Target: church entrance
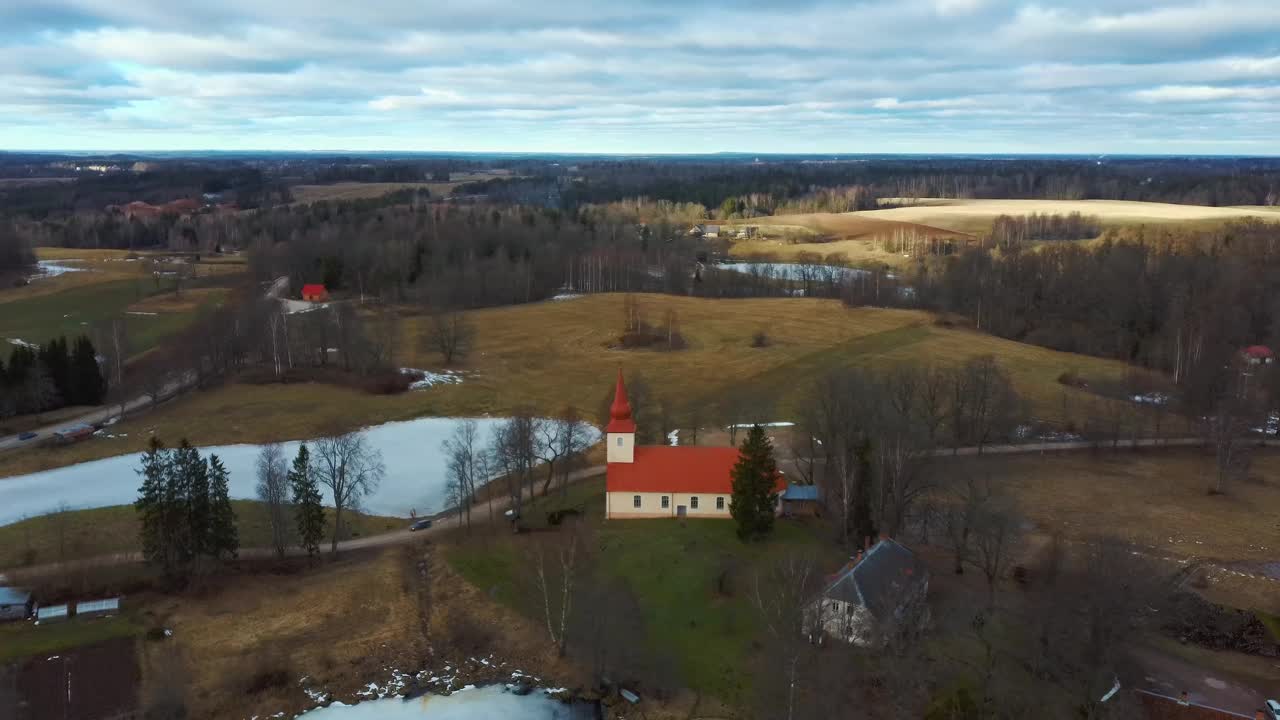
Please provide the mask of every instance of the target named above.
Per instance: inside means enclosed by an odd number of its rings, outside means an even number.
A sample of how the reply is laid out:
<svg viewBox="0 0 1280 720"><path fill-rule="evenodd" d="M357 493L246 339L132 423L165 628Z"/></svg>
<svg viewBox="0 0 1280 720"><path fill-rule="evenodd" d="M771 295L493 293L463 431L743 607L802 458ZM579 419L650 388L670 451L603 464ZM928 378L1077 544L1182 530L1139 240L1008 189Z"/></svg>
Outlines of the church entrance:
<svg viewBox="0 0 1280 720"><path fill-rule="evenodd" d="M685 505L678 505L677 508L677 517L683 517L687 515L687 510Z"/></svg>

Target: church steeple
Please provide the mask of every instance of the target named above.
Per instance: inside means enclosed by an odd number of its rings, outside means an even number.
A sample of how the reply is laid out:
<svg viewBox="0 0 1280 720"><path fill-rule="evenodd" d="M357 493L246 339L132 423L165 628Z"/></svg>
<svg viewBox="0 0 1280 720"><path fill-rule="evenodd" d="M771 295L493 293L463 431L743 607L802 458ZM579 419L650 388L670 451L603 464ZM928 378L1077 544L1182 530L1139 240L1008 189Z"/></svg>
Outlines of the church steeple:
<svg viewBox="0 0 1280 720"><path fill-rule="evenodd" d="M619 369L615 391L615 397L610 409L610 420L606 428L607 462L612 463L618 462L629 463L634 462L634 452L636 425L632 417L632 410L628 400L622 371Z"/></svg>

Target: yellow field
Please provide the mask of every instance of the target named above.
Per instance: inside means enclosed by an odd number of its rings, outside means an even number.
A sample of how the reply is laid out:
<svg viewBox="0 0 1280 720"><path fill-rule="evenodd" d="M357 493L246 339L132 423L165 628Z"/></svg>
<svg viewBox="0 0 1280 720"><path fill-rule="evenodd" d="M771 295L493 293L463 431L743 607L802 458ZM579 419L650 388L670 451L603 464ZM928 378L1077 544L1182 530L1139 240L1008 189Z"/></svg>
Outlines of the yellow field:
<svg viewBox="0 0 1280 720"><path fill-rule="evenodd" d="M869 219L918 223L969 233L986 231L998 215L1059 214L1078 213L1097 216L1105 225L1163 224L1170 223L1218 222L1254 217L1280 220L1279 209L1256 206L1216 207L1130 201L1096 200L919 199L912 206L853 213Z"/></svg>
<svg viewBox="0 0 1280 720"><path fill-rule="evenodd" d="M882 264L901 267L907 260L898 253L887 252L877 246L880 239L897 235L917 235L921 237L964 237L965 233L914 221L869 217L867 213L808 213L757 218L727 224L731 227L738 225L758 225L760 236L750 240L734 240L730 255L740 258L772 256L782 259L792 258L801 253L815 253L824 257L833 254L843 255L851 263L857 265Z"/></svg>
<svg viewBox="0 0 1280 720"><path fill-rule="evenodd" d="M710 425L721 419L716 407L733 391L772 403L780 421L788 418L818 375L829 368L857 364L886 368L907 362L950 364L987 353L999 357L1038 416L1055 423L1082 412L1094 396L1059 384L1056 377L1070 369L1091 380L1117 380L1126 370L1122 363L1052 351L965 330L936 327L930 314L914 311L865 308L848 310L837 301L799 298L720 300L658 295L636 296L652 322L659 323L667 310L676 311L688 349L671 352L611 349L622 322L624 295L594 295L576 299L490 309L470 313L478 330L476 349L460 368L466 373L464 382L393 396L378 396L322 384L246 385L237 383L192 394L116 425L115 434L127 433L128 438L96 439L65 448L39 449L0 455L0 477L141 450L153 429L170 441L185 436L198 445L308 438L336 425L350 427L423 416L501 415L523 405L550 414L570 404L593 416L610 389L618 368L644 375L654 392L679 414L693 405L701 409L701 422ZM419 348L426 318L410 315L395 362L405 367L438 368L440 358ZM752 336L760 329L769 334L769 347L751 348Z"/></svg>

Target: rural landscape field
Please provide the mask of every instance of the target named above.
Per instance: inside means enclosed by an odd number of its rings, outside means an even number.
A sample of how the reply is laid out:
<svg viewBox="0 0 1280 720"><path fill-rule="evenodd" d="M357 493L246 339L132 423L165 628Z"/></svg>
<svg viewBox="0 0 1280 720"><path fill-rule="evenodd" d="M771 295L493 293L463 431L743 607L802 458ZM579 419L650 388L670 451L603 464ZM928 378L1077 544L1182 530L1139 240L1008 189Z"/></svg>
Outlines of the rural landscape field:
<svg viewBox="0 0 1280 720"><path fill-rule="evenodd" d="M936 0L794 3L338 3L55 3L13 0L0 14L0 362L0 720L1183 720L1280 720L1280 143L1279 16L1268 2Z"/></svg>

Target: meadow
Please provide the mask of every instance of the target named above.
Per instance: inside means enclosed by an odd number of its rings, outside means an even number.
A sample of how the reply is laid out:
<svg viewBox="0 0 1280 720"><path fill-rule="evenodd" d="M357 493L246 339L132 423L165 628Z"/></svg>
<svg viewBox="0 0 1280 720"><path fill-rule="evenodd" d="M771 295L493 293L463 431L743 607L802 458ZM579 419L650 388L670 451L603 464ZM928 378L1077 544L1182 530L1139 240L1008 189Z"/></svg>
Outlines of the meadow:
<svg viewBox="0 0 1280 720"><path fill-rule="evenodd" d="M679 351L625 350L614 347L623 322L624 295L612 294L475 311L469 314L478 330L474 349L459 367L463 382L388 397L324 384L229 384L185 396L115 425L115 438L98 438L65 448L42 448L0 456L0 478L143 449L152 430L168 438L185 437L200 445L274 441L311 437L334 427L352 428L423 416L499 416L521 407L552 415L570 404L593 421L620 367L632 378L641 375L679 421L696 407L701 425L734 421L723 400L734 392L749 398L753 413L770 412L770 420L792 419L818 375L833 368L855 365L888 368L905 363L957 364L980 355L994 355L1005 366L1036 417L1051 425L1079 421L1091 404L1112 402L1056 381L1068 370L1095 382L1116 381L1127 371L1123 363L1053 351L935 323L934 316L919 311L845 307L837 301L800 298L721 300L659 295L636 296L653 323L675 311L688 348ZM440 357L423 346L427 317L408 313L395 363L404 367L439 368ZM769 337L766 347L753 347L754 335L762 330Z"/></svg>

